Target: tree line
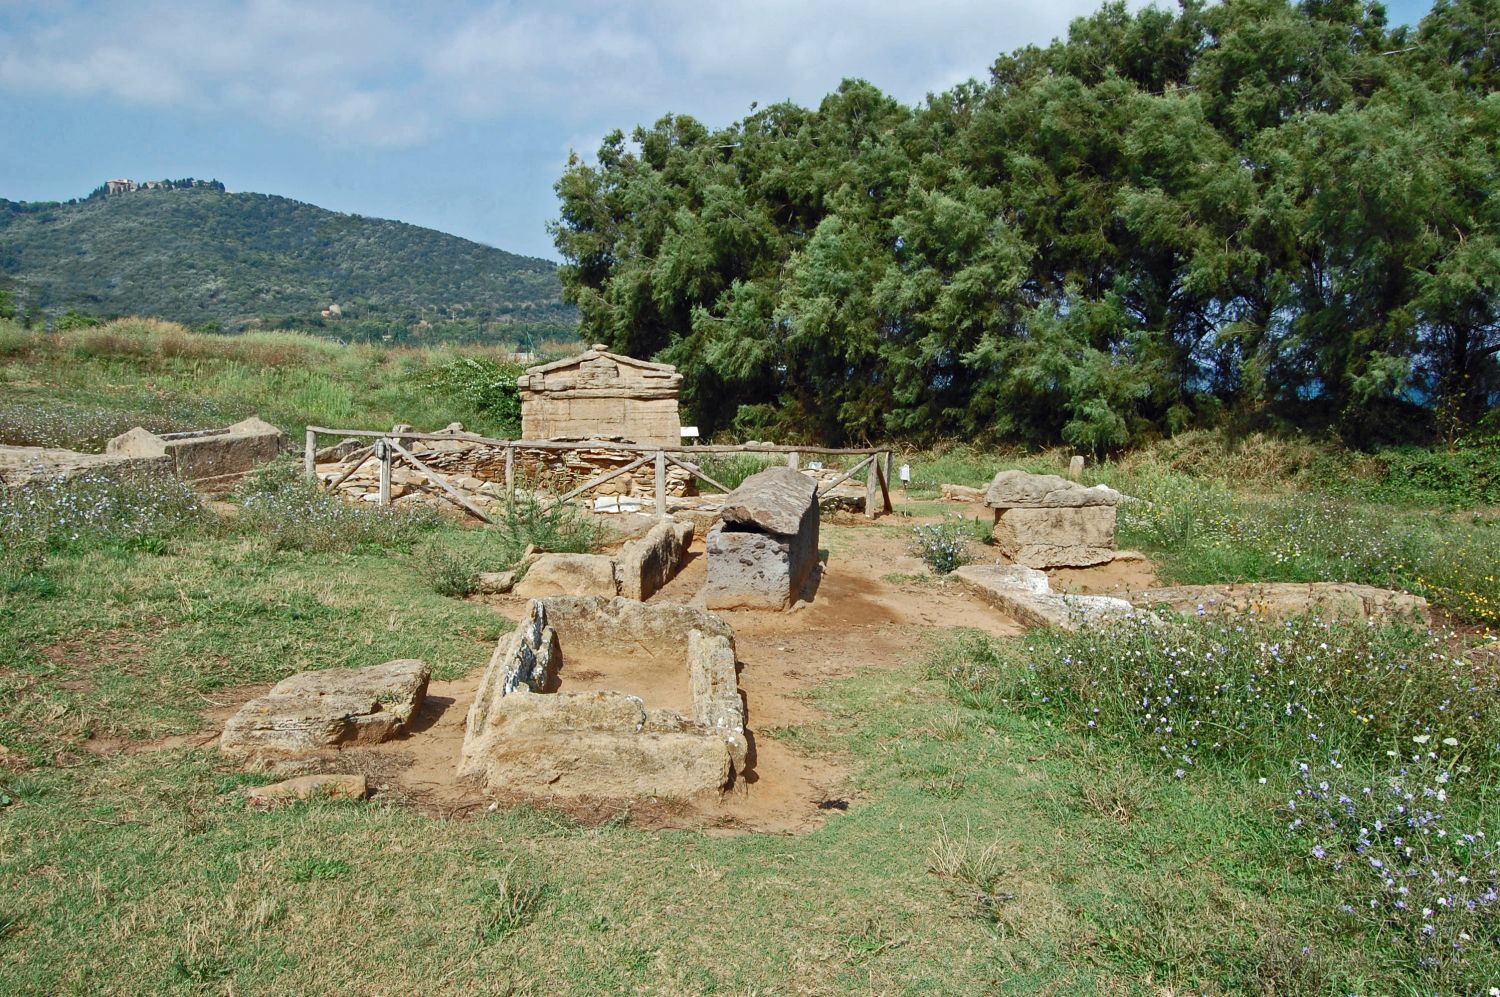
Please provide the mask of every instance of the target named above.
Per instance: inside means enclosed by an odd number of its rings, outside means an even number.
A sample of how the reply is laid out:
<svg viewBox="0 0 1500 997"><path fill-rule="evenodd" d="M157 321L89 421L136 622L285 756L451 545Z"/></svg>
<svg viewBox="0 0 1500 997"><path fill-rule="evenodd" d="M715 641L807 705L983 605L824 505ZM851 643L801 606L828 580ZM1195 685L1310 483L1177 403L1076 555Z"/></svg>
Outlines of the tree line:
<svg viewBox="0 0 1500 997"><path fill-rule="evenodd" d="M593 164L573 158L557 184L562 216L553 226L566 298L579 307L585 339L677 364L685 376L685 404L706 431L846 439L1005 439L1103 450L1195 426L1328 429L1359 445L1492 428L1500 378L1500 55L1498 0L1440 0L1416 28L1390 26L1381 5L1340 0L1231 0L1211 5L1189 0L1175 11L1110 4L1072 24L1065 39L999 56L987 76L906 106L865 81L847 81L814 109L780 102L716 130L682 114L606 137Z"/></svg>

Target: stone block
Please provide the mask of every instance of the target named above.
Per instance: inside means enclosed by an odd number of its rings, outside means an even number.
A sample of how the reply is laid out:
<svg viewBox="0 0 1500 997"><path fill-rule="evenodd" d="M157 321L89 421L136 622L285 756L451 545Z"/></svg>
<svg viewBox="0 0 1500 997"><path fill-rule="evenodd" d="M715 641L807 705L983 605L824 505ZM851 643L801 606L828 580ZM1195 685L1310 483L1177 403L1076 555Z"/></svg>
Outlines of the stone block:
<svg viewBox="0 0 1500 997"><path fill-rule="evenodd" d="M354 744L378 743L400 735L422 704L430 676L428 666L420 660L404 659L366 668L322 670L295 674L274 686L266 695L250 701L228 721L219 741L225 754L302 754Z"/></svg>
<svg viewBox="0 0 1500 997"><path fill-rule="evenodd" d="M993 534L997 548L1008 558L1020 564L1034 568L1063 567L1085 567L1109 562L1114 557L1116 512L1112 505L1086 507L1040 508L1005 508L997 511Z"/></svg>
<svg viewBox="0 0 1500 997"><path fill-rule="evenodd" d="M669 582L681 568L694 534L694 526L688 522L665 521L651 528L644 537L626 543L615 558L615 575L619 594L624 598L644 601Z"/></svg>
<svg viewBox="0 0 1500 997"><path fill-rule="evenodd" d="M1129 601L1112 597L1063 595L1054 592L1044 572L1018 565L991 565L978 564L961 566L953 574L961 584L987 603L1026 626L1052 629L1073 630L1082 622L1094 622L1131 613L1134 609Z"/></svg>
<svg viewBox="0 0 1500 997"><path fill-rule="evenodd" d="M521 580L514 585L513 593L530 599L554 595L592 595L613 597L617 592L613 559L606 555L588 554L551 554L539 555Z"/></svg>
<svg viewBox="0 0 1500 997"><path fill-rule="evenodd" d="M1116 505L1121 497L1120 493L1101 485L1090 488L1056 475L1039 475L1017 470L1006 470L997 473L985 491L984 504L990 507L1007 509L1014 508L1073 508Z"/></svg>

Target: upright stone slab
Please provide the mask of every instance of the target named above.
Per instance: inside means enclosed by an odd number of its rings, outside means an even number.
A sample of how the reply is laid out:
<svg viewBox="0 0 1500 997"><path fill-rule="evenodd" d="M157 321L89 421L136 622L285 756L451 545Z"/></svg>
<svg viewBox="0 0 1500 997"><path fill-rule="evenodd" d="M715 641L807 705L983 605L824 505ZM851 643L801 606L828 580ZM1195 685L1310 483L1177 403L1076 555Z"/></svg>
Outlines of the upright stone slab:
<svg viewBox="0 0 1500 997"><path fill-rule="evenodd" d="M1115 549L1116 506L1121 494L1102 485L1090 488L1056 475L1038 475L1016 470L999 471L984 493L984 504L995 510L994 536L997 548L1012 561L1032 568L1083 567L1106 563L1114 558Z"/></svg>
<svg viewBox="0 0 1500 997"><path fill-rule="evenodd" d="M748 608L785 609L793 603L818 562L819 511L815 480L789 467L774 467L750 476L724 500L721 511L721 522L713 527L706 538L707 577L703 592L707 608Z"/></svg>

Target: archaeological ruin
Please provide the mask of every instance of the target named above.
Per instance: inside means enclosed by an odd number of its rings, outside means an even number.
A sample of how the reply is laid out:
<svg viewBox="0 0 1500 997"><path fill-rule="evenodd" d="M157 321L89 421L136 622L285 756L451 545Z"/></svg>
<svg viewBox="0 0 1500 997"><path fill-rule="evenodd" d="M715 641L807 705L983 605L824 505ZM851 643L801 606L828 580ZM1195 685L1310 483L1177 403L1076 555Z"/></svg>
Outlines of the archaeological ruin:
<svg viewBox="0 0 1500 997"><path fill-rule="evenodd" d="M522 438L528 440L584 440L606 438L638 443L675 446L680 443L678 400L682 378L673 365L645 361L609 352L603 344L596 344L582 354L528 369L518 380L522 412Z"/></svg>
<svg viewBox="0 0 1500 997"><path fill-rule="evenodd" d="M689 797L724 790L747 763L744 704L738 691L733 632L721 618L701 610L674 604L646 605L623 598L551 597L531 601L521 625L498 644L469 712L460 765L461 775L494 792L524 795Z"/></svg>
<svg viewBox="0 0 1500 997"><path fill-rule="evenodd" d="M794 604L817 565L820 511L815 480L789 467L769 468L750 476L724 499L719 512L720 521L709 530L706 540L707 579L702 593L707 608L757 608L782 610Z"/></svg>
<svg viewBox="0 0 1500 997"><path fill-rule="evenodd" d="M1030 568L1085 567L1107 563L1115 557L1116 504L1120 501L1120 493L1101 485L1090 488L1056 475L1037 475L1018 470L1005 470L997 473L983 495L983 504L994 511L994 542L1003 555L1016 563Z"/></svg>

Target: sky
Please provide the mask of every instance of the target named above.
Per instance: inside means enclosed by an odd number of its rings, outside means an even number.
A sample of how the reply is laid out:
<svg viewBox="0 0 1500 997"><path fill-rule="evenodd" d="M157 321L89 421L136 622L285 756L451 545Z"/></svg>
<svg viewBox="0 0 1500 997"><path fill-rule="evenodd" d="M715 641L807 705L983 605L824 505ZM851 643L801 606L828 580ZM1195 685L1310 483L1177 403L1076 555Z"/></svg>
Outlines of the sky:
<svg viewBox="0 0 1500 997"><path fill-rule="evenodd" d="M751 108L787 99L813 106L845 77L864 78L909 103L985 72L997 55L1029 43L1045 44L1098 5L1096 0L676 0L526 0L430 3L264 0L127 1L0 0L0 198L59 201L83 196L107 179L214 178L233 190L278 194L339 211L410 221L522 254L557 259L545 225L559 213L552 188L572 149L589 158L607 132L651 123L666 113L688 113L715 127L739 119ZM1421 0L1388 2L1392 22L1413 24L1431 5Z"/></svg>

